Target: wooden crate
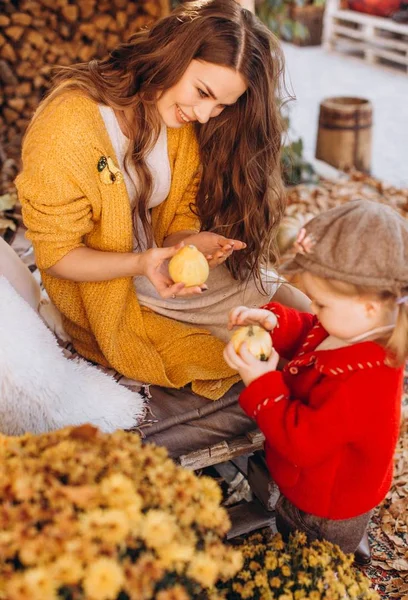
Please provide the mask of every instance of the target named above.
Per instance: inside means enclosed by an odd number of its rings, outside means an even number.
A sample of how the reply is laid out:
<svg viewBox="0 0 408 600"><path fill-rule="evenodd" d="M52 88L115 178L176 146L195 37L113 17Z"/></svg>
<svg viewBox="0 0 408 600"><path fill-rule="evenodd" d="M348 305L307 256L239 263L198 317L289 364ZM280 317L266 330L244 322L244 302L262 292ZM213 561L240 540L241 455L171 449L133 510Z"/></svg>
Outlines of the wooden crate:
<svg viewBox="0 0 408 600"><path fill-rule="evenodd" d="M329 49L338 51L361 57L370 63L381 63L396 67L408 74L408 24L399 24L387 18L378 17L340 8L337 0L328 0L326 8L324 30L324 46Z"/></svg>

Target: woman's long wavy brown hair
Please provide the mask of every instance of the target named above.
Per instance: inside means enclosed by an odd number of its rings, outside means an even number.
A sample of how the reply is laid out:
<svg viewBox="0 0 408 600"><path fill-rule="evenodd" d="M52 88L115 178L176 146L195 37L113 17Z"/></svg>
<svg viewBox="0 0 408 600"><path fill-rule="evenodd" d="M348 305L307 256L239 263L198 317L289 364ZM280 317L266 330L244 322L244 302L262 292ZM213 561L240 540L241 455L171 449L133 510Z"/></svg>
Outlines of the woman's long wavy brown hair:
<svg viewBox="0 0 408 600"><path fill-rule="evenodd" d="M276 258L275 232L284 210L284 192L280 169L280 155L282 124L278 101L283 64L282 52L275 37L253 14L239 6L235 0L195 0L181 5L168 16L160 20L149 30L143 30L133 35L128 42L117 47L106 59L62 68L58 73L56 85L42 105L40 111L56 96L67 90L79 89L95 101L120 111L132 107L134 119L128 125L131 142L127 159L133 161L139 180L138 196L134 212L134 220L140 218L150 243L153 237L148 218L148 203L152 188L152 178L145 161L146 155L158 138L161 126L156 107L157 95L177 84L193 58L231 68L241 73L248 83L247 90L234 105L226 107L220 115L204 124L195 124L202 165L202 174L194 210L200 218L202 230L216 232L227 237L239 239L246 243L246 249L232 254L226 263L234 278L245 280L251 271L260 282L260 267L274 263Z"/></svg>

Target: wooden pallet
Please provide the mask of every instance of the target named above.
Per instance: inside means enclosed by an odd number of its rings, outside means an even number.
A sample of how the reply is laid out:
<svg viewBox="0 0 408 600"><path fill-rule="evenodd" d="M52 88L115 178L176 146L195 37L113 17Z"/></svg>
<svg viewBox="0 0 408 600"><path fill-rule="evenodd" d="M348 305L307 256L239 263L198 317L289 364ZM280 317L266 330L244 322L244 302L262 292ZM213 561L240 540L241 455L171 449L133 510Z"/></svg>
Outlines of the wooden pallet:
<svg viewBox="0 0 408 600"><path fill-rule="evenodd" d="M264 436L258 429L247 434L228 441L224 441L218 444L183 455L179 456L177 461L181 466L193 470L198 470L210 466L218 464L235 459L242 456L252 454L257 450L262 449L264 444ZM252 502L243 502L239 504L228 508L227 510L231 520L231 528L228 534L228 539L242 535L246 535L255 530L268 526L273 527L274 521L274 512L267 509L267 508L256 496Z"/></svg>
<svg viewBox="0 0 408 600"><path fill-rule="evenodd" d="M187 469L196 470L224 462L245 454L250 454L263 447L264 440L264 436L258 429L247 433L245 436L241 436L228 441L224 441L218 444L183 455L178 458L179 464Z"/></svg>
<svg viewBox="0 0 408 600"><path fill-rule="evenodd" d="M338 0L328 0L325 18L324 37L324 44L326 48L362 57L369 63L381 62L391 66L395 66L408 73L408 24L399 24L390 19L377 17L353 11L338 8Z"/></svg>
<svg viewBox="0 0 408 600"><path fill-rule="evenodd" d="M276 533L275 518L275 512L267 510L258 499L255 498L252 502L246 502L232 507L228 509L228 513L231 520L231 528L227 534L227 539L232 539L238 536L245 535L265 527L270 527Z"/></svg>

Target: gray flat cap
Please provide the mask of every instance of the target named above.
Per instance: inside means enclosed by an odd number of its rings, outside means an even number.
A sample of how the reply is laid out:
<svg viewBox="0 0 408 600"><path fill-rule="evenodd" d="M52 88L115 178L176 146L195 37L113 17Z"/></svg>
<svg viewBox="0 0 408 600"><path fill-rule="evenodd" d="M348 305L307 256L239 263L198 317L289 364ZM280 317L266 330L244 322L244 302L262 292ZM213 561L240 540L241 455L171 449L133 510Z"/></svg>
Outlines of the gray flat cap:
<svg viewBox="0 0 408 600"><path fill-rule="evenodd" d="M297 253L294 259L284 264L280 270L284 273L292 273L302 271L309 271L323 278L335 279L354 284L386 290L400 295L403 289L408 287L408 221L392 208L384 204L366 200L355 200L343 204L319 215L305 225L307 235L312 236L316 242L308 253Z"/></svg>

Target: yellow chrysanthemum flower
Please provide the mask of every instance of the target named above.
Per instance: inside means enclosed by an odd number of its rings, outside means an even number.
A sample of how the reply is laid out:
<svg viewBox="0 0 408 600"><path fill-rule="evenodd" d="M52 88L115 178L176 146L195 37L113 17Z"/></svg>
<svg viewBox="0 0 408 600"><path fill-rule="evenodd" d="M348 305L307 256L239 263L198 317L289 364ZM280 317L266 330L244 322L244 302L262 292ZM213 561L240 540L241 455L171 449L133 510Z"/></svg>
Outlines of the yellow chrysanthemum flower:
<svg viewBox="0 0 408 600"><path fill-rule="evenodd" d="M22 574L16 574L12 578L5 582L5 596L3 596L9 600L27 600L30 596L30 589L28 583Z"/></svg>
<svg viewBox="0 0 408 600"><path fill-rule="evenodd" d="M83 575L84 570L81 561L76 557L69 554L64 554L58 558L51 566L51 572L55 580L58 581L59 585L73 585L79 583Z"/></svg>
<svg viewBox="0 0 408 600"><path fill-rule="evenodd" d="M19 556L20 560L24 565L29 566L41 564L42 560L42 556L43 546L39 544L37 540L33 539L28 539L30 540L25 540L19 552Z"/></svg>
<svg viewBox="0 0 408 600"><path fill-rule="evenodd" d="M283 565L281 569L282 575L286 576L284 577L289 577L291 574L291 568L287 565Z"/></svg>
<svg viewBox="0 0 408 600"><path fill-rule="evenodd" d="M257 572L254 577L254 581L256 585L257 586L261 588L266 587L268 584L268 580L267 573L263 570L258 572Z"/></svg>
<svg viewBox="0 0 408 600"><path fill-rule="evenodd" d="M120 473L114 473L105 478L101 481L100 488L102 496L107 504L112 507L124 507L132 504L136 505L140 510L142 506L142 501L139 494L137 494L134 484L131 479Z"/></svg>
<svg viewBox="0 0 408 600"><path fill-rule="evenodd" d="M273 552L267 552L266 556L265 557L265 568L270 571L272 571L276 569L278 565L278 562L276 556Z"/></svg>
<svg viewBox="0 0 408 600"><path fill-rule="evenodd" d="M128 523L129 528L132 534L137 535L140 531L141 523L143 515L137 503L133 504L133 503L122 508L122 512L126 516Z"/></svg>
<svg viewBox="0 0 408 600"><path fill-rule="evenodd" d="M228 579L232 577L242 568L243 564L243 558L242 553L238 550L233 550L232 548L228 548L226 552L224 552L224 557L218 562L220 570L220 576L224 579Z"/></svg>
<svg viewBox="0 0 408 600"><path fill-rule="evenodd" d="M176 542L172 542L168 544L163 544L155 549L160 559L162 566L166 568L174 566L178 563L186 563L191 560L194 553L194 547L187 545L183 545Z"/></svg>
<svg viewBox="0 0 408 600"><path fill-rule="evenodd" d="M210 558L203 552L198 552L192 560L188 568L187 575L191 577L201 584L203 587L208 588L212 587L215 583L218 577L219 570L216 562Z"/></svg>
<svg viewBox="0 0 408 600"><path fill-rule="evenodd" d="M210 503L218 505L222 500L222 492L220 487L215 480L209 477L203 476L200 479L200 492L203 497L204 501Z"/></svg>
<svg viewBox="0 0 408 600"><path fill-rule="evenodd" d="M23 576L26 583L30 591L30 600L56 600L58 596L57 594L56 583L52 578L45 568L36 568L34 569L30 569L25 572Z"/></svg>
<svg viewBox="0 0 408 600"><path fill-rule="evenodd" d="M310 587L312 583L312 581L310 577L304 572L303 571L299 571L297 574L297 580L299 584L304 586L306 587Z"/></svg>
<svg viewBox="0 0 408 600"><path fill-rule="evenodd" d="M257 561L252 560L251 562L250 560L249 567L250 569L256 572L262 569L262 565Z"/></svg>
<svg viewBox="0 0 408 600"><path fill-rule="evenodd" d="M308 598L307 592L306 592L303 590L296 590L294 593L294 600L308 600L309 596Z"/></svg>
<svg viewBox="0 0 408 600"><path fill-rule="evenodd" d="M221 534L226 533L230 527L230 522L225 510L219 507L215 508L214 506L209 505L205 505L200 507L197 511L197 522L200 526L208 528L218 528Z"/></svg>
<svg viewBox="0 0 408 600"><path fill-rule="evenodd" d="M159 510L149 510L146 514L141 523L141 535L147 546L153 548L160 547L164 542L169 543L174 540L177 533L177 526L174 516L166 512Z"/></svg>
<svg viewBox="0 0 408 600"><path fill-rule="evenodd" d="M245 584L241 593L242 598L247 600L252 599L254 594L255 586L254 582L249 581Z"/></svg>
<svg viewBox="0 0 408 600"><path fill-rule="evenodd" d="M84 580L83 587L87 598L94 600L115 600L121 589L124 581L124 574L122 569L115 560L107 558L100 558L88 567Z"/></svg>
<svg viewBox="0 0 408 600"><path fill-rule="evenodd" d="M184 587L180 585L173 586L174 587L159 591L156 596L156 600L190 600L190 595L186 591Z"/></svg>
<svg viewBox="0 0 408 600"><path fill-rule="evenodd" d="M109 543L118 544L124 541L130 530L130 524L125 512L115 509L97 509L83 515L81 531L85 537L95 538L99 538Z"/></svg>
<svg viewBox="0 0 408 600"><path fill-rule="evenodd" d="M283 550L284 548L284 543L280 535L278 534L276 535L274 535L270 543L271 547L275 549L276 550Z"/></svg>

